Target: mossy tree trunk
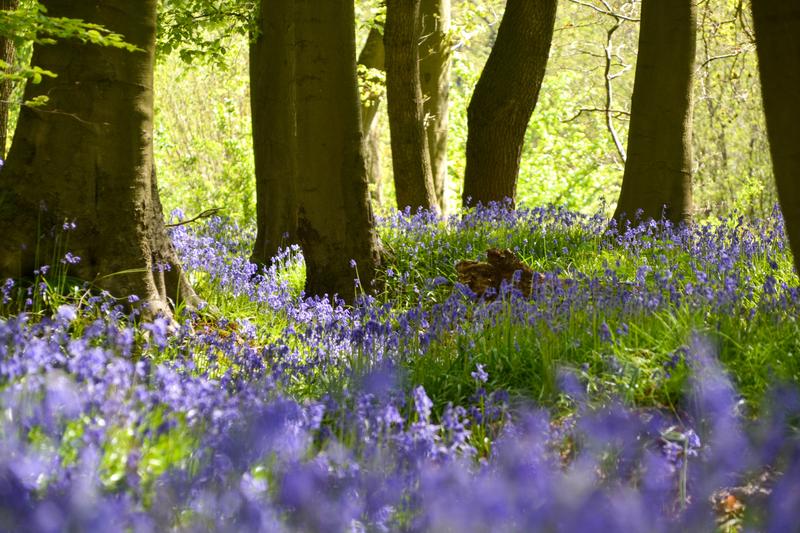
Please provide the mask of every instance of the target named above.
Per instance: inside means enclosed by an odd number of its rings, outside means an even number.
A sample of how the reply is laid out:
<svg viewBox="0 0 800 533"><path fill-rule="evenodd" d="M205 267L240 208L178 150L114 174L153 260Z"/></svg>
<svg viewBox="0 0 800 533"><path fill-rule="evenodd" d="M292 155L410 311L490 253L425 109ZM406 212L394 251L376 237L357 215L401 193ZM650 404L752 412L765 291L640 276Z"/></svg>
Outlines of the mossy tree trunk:
<svg viewBox="0 0 800 533"><path fill-rule="evenodd" d="M508 0L495 42L468 107L468 133L466 163L462 200L464 206L515 198L521 156L526 130L537 101L548 61L556 14L557 0Z"/></svg>
<svg viewBox="0 0 800 533"><path fill-rule="evenodd" d="M423 112L431 165L434 192L439 211L446 211L445 198L445 190L448 170L447 157L447 139L451 57L450 50L451 0L421 0L420 14L421 24L421 39L419 45L420 78L424 101Z"/></svg>
<svg viewBox="0 0 800 533"><path fill-rule="evenodd" d="M419 208L436 209L438 204L435 195L428 142L424 124L423 94L420 79L419 53L420 25L420 0L388 0L384 38L386 53L386 77L388 112L391 137L392 163L397 202L399 208L411 207L412 211Z"/></svg>
<svg viewBox="0 0 800 533"><path fill-rule="evenodd" d="M8 136L9 116L12 92L13 92L14 84L12 80L7 79L0 81L0 159L5 159ZM16 57L16 47L13 39L0 36L0 58L6 63L10 65L14 64ZM19 5L19 0L0 0L0 10L12 11L17 9Z"/></svg>
<svg viewBox="0 0 800 533"><path fill-rule="evenodd" d="M762 90L762 95L773 167L781 209L785 221L786 231L794 256L795 267L800 273L800 102L798 95L800 84L800 3L796 0L753 0L752 6Z"/></svg>
<svg viewBox="0 0 800 533"><path fill-rule="evenodd" d="M298 234L304 253L307 274L306 293L310 295L337 294L347 300L353 300L355 271L350 265L351 259L356 261L361 282L368 289L379 260L379 247L369 200L359 112L360 104L356 77L355 22L354 4L350 2L332 2L328 0L296 0L296 46L298 179L297 188L298 212Z"/></svg>
<svg viewBox="0 0 800 533"><path fill-rule="evenodd" d="M194 304L196 297L184 278L165 228L155 176L153 157L153 77L157 0L101 0L90 2L67 0L44 0L49 15L83 19L124 35L127 41L144 50L136 53L67 41L34 48L33 63L59 75L25 89L26 100L45 94L51 99L44 108L22 108L6 166L0 174L0 277L17 277L32 273L37 261L42 264L61 259L53 254L53 242L64 221L73 221L78 225L69 238L68 250L82 259L73 269L73 274L121 297L136 295L147 304L148 312L170 314L171 302L181 297Z"/></svg>
<svg viewBox="0 0 800 533"><path fill-rule="evenodd" d="M665 218L677 223L691 217L693 83L696 43L696 0L666 2L659 0L643 0L637 64L631 106L631 118L628 140L627 157L620 196L614 216L619 222Z"/></svg>
<svg viewBox="0 0 800 533"><path fill-rule="evenodd" d="M258 16L258 31L250 45L250 81L253 140L257 197L257 238L250 261L260 264L269 264L280 248L296 242L297 229L295 187L296 173L295 78L294 39L294 0L262 0Z"/></svg>

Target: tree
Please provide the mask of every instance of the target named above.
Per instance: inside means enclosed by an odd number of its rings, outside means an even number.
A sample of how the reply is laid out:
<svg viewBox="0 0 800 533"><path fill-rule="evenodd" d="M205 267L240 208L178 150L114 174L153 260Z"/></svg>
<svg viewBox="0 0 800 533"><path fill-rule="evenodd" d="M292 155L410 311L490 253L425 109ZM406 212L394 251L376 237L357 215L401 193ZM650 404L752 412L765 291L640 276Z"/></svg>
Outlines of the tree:
<svg viewBox="0 0 800 533"><path fill-rule="evenodd" d="M259 264L268 264L281 247L296 242L296 209L295 186L296 175L295 82L294 33L294 0L262 0L257 19L256 34L251 38L250 55L250 79L253 141L257 198L257 237L251 260Z"/></svg>
<svg viewBox="0 0 800 533"><path fill-rule="evenodd" d="M450 62L449 38L450 16L450 0L422 0L420 9L421 35L418 45L420 80L423 97L423 122L426 131L432 171L433 188L438 209L444 211L444 189L447 172L447 116ZM366 154L369 180L373 187L373 202L382 203L381 191L380 138L376 118L385 90L385 50L382 30L377 24L371 28L358 59L359 72L362 85L362 127L367 147Z"/></svg>
<svg viewBox="0 0 800 533"><path fill-rule="evenodd" d="M622 222L632 220L641 215L642 219L659 219L663 216L674 222L686 221L691 215L692 138L693 84L696 42L696 1L690 0L669 3L658 0L643 0L637 64L631 106L631 118L628 141L627 157L621 191L614 218Z"/></svg>
<svg viewBox="0 0 800 533"><path fill-rule="evenodd" d="M800 80L800 2L796 0L758 0L752 2L752 6L763 101L774 174L781 208L785 222L786 230L793 253L796 271L800 272L800 146L798 142L800 135L800 102L797 97Z"/></svg>
<svg viewBox="0 0 800 533"><path fill-rule="evenodd" d="M451 62L449 33L451 20L450 0L421 0L420 12L421 26L421 38L419 44L419 62L421 86L424 100L423 105L423 113L431 164L434 193L439 210L445 212L445 187L448 169L447 164L447 141L450 64Z"/></svg>
<svg viewBox="0 0 800 533"><path fill-rule="evenodd" d="M356 273L349 263L355 260L362 285L368 288L379 260L379 249L369 201L359 113L360 106L356 74L355 37L355 15L353 2L332 2L328 0L296 0L295 25L296 39L297 119L298 175L297 191L298 209L298 235L304 254L307 275L306 293L316 295L337 293L348 300L354 293L353 281Z"/></svg>
<svg viewBox="0 0 800 533"><path fill-rule="evenodd" d="M8 133L8 123L12 92L14 85L13 79L9 78L4 79L0 79L0 159L4 159L6 152ZM16 46L13 37L4 35L0 37L0 59L9 66L14 64L16 60ZM13 11L17 9L19 5L19 0L0 0L0 10L7 11Z"/></svg>
<svg viewBox="0 0 800 533"><path fill-rule="evenodd" d="M373 188L371 192L373 202L379 206L382 202L381 185L382 177L380 151L380 133L377 127L377 115L385 90L384 82L385 72L385 51L382 31L377 26L373 26L370 30L365 43L358 57L358 70L361 83L361 122L365 143L365 155L369 182Z"/></svg>
<svg viewBox="0 0 800 533"><path fill-rule="evenodd" d="M495 43L474 92L468 108L468 136L464 188L462 198L464 206L515 198L522 149L526 130L537 101L547 64L555 20L557 0L508 0Z"/></svg>
<svg viewBox="0 0 800 533"><path fill-rule="evenodd" d="M251 38L250 65L251 101L257 196L257 237L251 261L260 264L268 264L282 246L297 242L296 194L297 164L296 126L294 24L294 0L263 0L257 18L257 34ZM368 78L367 98L361 102L362 129L366 140L365 154L369 180L377 184L380 179L380 161L377 144L379 139L375 120L382 96L382 89L375 86L381 81ZM384 70L384 53L382 32L375 26L370 32L357 62L366 70L365 75L369 77L370 72Z"/></svg>
<svg viewBox="0 0 800 533"><path fill-rule="evenodd" d="M162 0L168 7L161 28L161 49L167 53L177 49L188 62L195 57L223 61L226 34L254 31L250 69L254 142L258 182L258 239L252 260L267 263L278 246L296 241L301 245L306 263L306 293L310 295L337 294L349 301L353 297L355 272L350 265L351 258L357 263L361 281L369 287L379 260L379 247L369 203L359 109L355 51L355 13L353 3L318 0L218 0Z"/></svg>
<svg viewBox="0 0 800 533"><path fill-rule="evenodd" d="M437 203L434 188L429 149L424 124L422 87L420 82L419 43L420 0L388 0L384 38L386 53L386 78L388 111L391 139L393 170L398 208L410 207L413 211L419 208L436 209Z"/></svg>
<svg viewBox="0 0 800 533"><path fill-rule="evenodd" d="M71 267L74 274L120 296L138 295L150 313L170 313L170 300L185 298L192 304L196 298L185 280L164 226L154 169L152 139L153 115L153 74L157 1L99 0L95 2L76 2L72 0L49 0L43 3L50 16L86 20L124 34L127 41L140 49L134 52L73 41L60 41L54 46L38 44L34 47L33 63L59 76L26 86L25 100L34 100L42 95L50 97L46 106L22 108L6 166L0 174L0 232L4 237L0 245L0 277L24 276L51 258L55 237L66 220L78 226L69 238L69 251L82 259ZM63 260L74 262L71 255Z"/></svg>
<svg viewBox="0 0 800 533"><path fill-rule="evenodd" d="M362 80L364 85L362 97L361 116L362 129L365 133L374 125L384 92L381 79L385 70L385 50L382 31L377 27L372 27L359 55L357 64L360 72L363 73Z"/></svg>

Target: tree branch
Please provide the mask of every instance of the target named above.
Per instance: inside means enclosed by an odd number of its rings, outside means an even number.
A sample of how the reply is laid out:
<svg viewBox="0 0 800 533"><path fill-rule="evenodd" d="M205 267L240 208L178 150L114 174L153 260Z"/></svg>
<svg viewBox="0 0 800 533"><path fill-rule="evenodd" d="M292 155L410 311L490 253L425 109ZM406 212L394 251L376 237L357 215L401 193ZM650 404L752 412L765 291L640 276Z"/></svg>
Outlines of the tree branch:
<svg viewBox="0 0 800 533"><path fill-rule="evenodd" d="M635 18L624 15L613 11L608 4L604 0L603 2L605 9L599 7L590 3L579 0L570 0L571 2L582 6L587 7L599 13L609 16L613 17L619 21L640 22L640 19Z"/></svg>
<svg viewBox="0 0 800 533"><path fill-rule="evenodd" d="M222 210L222 208L214 207L203 211L194 217L177 223L166 224L167 228L177 227L189 224L194 222L200 219L209 217L214 215Z"/></svg>
<svg viewBox="0 0 800 533"><path fill-rule="evenodd" d="M594 113L592 112L608 113L612 114L616 118L623 116L630 117L630 112L625 110L617 109L595 108L580 108L576 114L571 117L567 119L562 120L563 123L571 122L575 120L585 113Z"/></svg>

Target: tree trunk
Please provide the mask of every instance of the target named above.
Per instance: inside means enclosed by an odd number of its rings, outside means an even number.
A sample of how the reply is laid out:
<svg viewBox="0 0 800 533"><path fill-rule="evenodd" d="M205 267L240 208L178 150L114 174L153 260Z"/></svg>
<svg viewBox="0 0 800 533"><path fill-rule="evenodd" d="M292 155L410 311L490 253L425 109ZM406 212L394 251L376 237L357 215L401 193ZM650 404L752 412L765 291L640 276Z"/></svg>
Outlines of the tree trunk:
<svg viewBox="0 0 800 533"><path fill-rule="evenodd" d="M154 172L153 153L153 75L157 1L100 0L93 2L76 2L72 0L45 0L49 15L83 19L123 34L127 40L145 51L136 53L67 41L47 46L35 45L33 63L56 73L59 77L26 86L25 99L47 94L50 99L46 107L22 109L7 163L0 177L0 264L0 277L25 276L40 264L54 265L67 250L82 258L71 273L119 296L137 295L147 306L147 312L170 314L169 299L183 298L194 304L196 296L185 282L164 225ZM77 228L68 235L67 249L55 250L55 241L65 220L76 222Z"/></svg>
<svg viewBox="0 0 800 533"><path fill-rule="evenodd" d="M696 42L696 1L665 2L661 0L643 0L637 64L632 98L627 157L620 196L614 218L621 222L636 220L659 219L663 216L676 223L691 218L692 138L693 84Z"/></svg>
<svg viewBox="0 0 800 533"><path fill-rule="evenodd" d="M382 33L378 28L373 27L368 35L367 39L358 57L358 65L370 70L385 71L385 50ZM362 131L366 132L370 130L374 124L383 95L383 91L373 85L380 83L380 80L370 76L368 72L363 81L368 85L366 92L368 96L362 101L361 110L361 117Z"/></svg>
<svg viewBox="0 0 800 533"><path fill-rule="evenodd" d="M365 160L367 171L367 176L369 187L369 195L373 206L382 206L384 202L383 177L382 166L380 130L374 123L371 128L365 132L364 142Z"/></svg>
<svg viewBox="0 0 800 533"><path fill-rule="evenodd" d="M382 32L374 26L370 31L358 58L358 65L368 69L362 80L365 85L362 91L361 114L362 131L365 139L365 155L371 199L374 205L379 205L383 204L382 189L382 172L380 152L380 133L377 127L376 117L383 97L383 82L372 74L376 71L385 71L385 51Z"/></svg>
<svg viewBox="0 0 800 533"><path fill-rule="evenodd" d="M295 84L294 33L293 19L294 0L262 0L258 21L259 33L250 44L250 78L252 121L257 200L257 237L251 260L259 264L269 264L280 248L296 242L297 229L295 188L296 170Z"/></svg>
<svg viewBox="0 0 800 533"><path fill-rule="evenodd" d="M536 104L548 61L554 26L557 0L508 0L497 38L474 92L468 108L468 126L467 157L462 200L464 206L515 198L521 156L526 130Z"/></svg>
<svg viewBox="0 0 800 533"><path fill-rule="evenodd" d="M424 96L423 113L430 156L434 192L439 210L445 213L445 187L447 176L447 140L450 66L450 35L451 11L450 0L421 0L421 29L422 39L419 46L421 88Z"/></svg>
<svg viewBox="0 0 800 533"><path fill-rule="evenodd" d="M10 101L14 86L13 80L8 79L0 81L0 159L5 159L8 136L8 128L10 105ZM9 65L13 65L16 58L16 48L13 39L0 36L0 59ZM12 11L17 9L19 4L19 0L0 0L0 10L5 10Z"/></svg>
<svg viewBox="0 0 800 533"><path fill-rule="evenodd" d="M424 124L422 87L421 89L418 46L420 34L419 30L420 0L388 0L384 38L386 51L386 77L389 123L391 136L393 170L398 208L411 207L412 211L419 208L436 209L437 203L434 189L429 150Z"/></svg>
<svg viewBox="0 0 800 533"><path fill-rule="evenodd" d="M359 276L363 286L369 289L379 257L379 248L369 200L359 114L360 106L356 73L354 4L350 2L332 2L328 0L296 0L296 45L298 180L298 234L304 253L307 274L306 293L310 295L337 294L347 300L353 300L355 271L350 266L351 259L357 262Z"/></svg>
<svg viewBox="0 0 800 533"><path fill-rule="evenodd" d="M762 90L762 95L773 167L779 198L787 233L794 257L795 268L800 273L800 142L800 102L797 97L800 84L800 0L754 0L752 6Z"/></svg>

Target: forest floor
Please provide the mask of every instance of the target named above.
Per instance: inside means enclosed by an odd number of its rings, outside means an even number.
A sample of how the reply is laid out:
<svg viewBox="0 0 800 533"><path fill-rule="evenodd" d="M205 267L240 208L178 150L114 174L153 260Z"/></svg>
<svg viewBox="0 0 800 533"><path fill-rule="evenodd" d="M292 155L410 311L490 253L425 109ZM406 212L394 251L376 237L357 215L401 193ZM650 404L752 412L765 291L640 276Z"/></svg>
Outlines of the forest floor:
<svg viewBox="0 0 800 533"><path fill-rule="evenodd" d="M304 266L297 247L286 248L263 272L247 262L254 232L219 218L173 228L173 237L191 281L208 304L202 311L144 323L117 301L51 271L26 284L6 282L0 312L0 530L93 529L113 523L112 530L417 531L581 531L792 530L800 516L800 394L800 293L778 213L762 221L731 218L679 228L654 222L618 231L602 216L585 216L554 207L518 211L495 206L441 219L427 213L393 215L378 222L385 256L375 287L353 286L359 301L354 307L303 296ZM524 265L523 284L505 283L478 296L462 273L488 258L503 253Z"/></svg>

